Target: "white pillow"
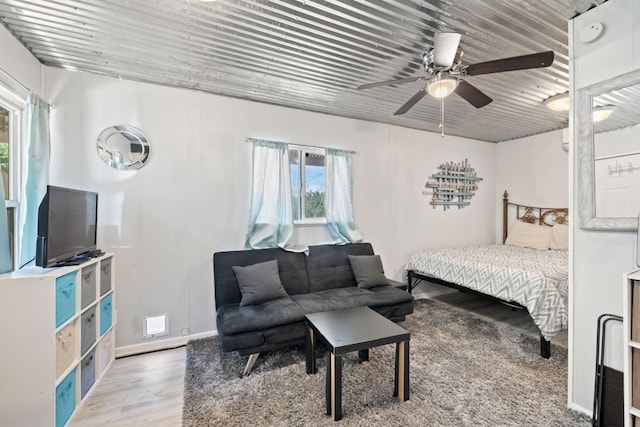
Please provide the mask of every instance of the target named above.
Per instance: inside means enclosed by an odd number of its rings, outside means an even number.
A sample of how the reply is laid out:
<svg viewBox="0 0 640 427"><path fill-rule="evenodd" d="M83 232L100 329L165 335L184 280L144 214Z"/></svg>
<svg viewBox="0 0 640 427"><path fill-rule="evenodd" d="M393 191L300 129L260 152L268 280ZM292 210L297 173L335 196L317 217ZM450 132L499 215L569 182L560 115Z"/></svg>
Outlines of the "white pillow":
<svg viewBox="0 0 640 427"><path fill-rule="evenodd" d="M569 242L568 236L569 232L567 224L554 224L552 228L551 238L549 248L559 250L568 250Z"/></svg>
<svg viewBox="0 0 640 427"><path fill-rule="evenodd" d="M522 221L516 221L511 228L507 238L505 244L509 245L525 247L542 250L548 250L550 245L551 235L551 227L540 225L526 223Z"/></svg>

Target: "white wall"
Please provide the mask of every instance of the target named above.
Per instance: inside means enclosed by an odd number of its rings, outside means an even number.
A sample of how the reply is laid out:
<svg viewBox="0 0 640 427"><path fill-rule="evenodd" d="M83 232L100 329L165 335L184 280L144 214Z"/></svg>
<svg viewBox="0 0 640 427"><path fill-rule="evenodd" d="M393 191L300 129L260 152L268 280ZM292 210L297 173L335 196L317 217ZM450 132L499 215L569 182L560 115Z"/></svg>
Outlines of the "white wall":
<svg viewBox="0 0 640 427"><path fill-rule="evenodd" d="M41 65L35 57L14 38L11 34L4 26L0 25L0 68L27 88L38 94L42 95L41 78Z"/></svg>
<svg viewBox="0 0 640 427"><path fill-rule="evenodd" d="M171 338L179 337L187 327L193 335L214 330L215 319L211 256L216 251L242 249L248 217L251 146L243 141L247 136L303 144L356 150L354 161L354 211L362 235L382 257L387 274L399 279L408 256L417 248L489 243L494 241L496 170L496 145L369 122L331 116L182 90L45 67L46 95L56 107L52 114L52 184L99 191L99 247L117 254L117 345L122 353L141 349L141 317L169 312ZM425 183L441 162L467 159L483 179L470 207L445 211L428 206L429 196L422 195ZM128 124L141 128L151 140L152 151L149 164L136 172L111 170L99 160L95 147L96 136L106 127L117 124ZM296 238L311 243L324 240L322 229L297 229Z"/></svg>
<svg viewBox="0 0 640 427"><path fill-rule="evenodd" d="M497 153L497 195L502 195L506 189L509 194L509 200L514 203L540 207L559 208L569 207L569 156L562 146L562 130L537 135L499 143ZM496 241L500 242L502 238L502 204L501 196L497 206L496 229ZM514 216L510 211L509 215L510 221Z"/></svg>
<svg viewBox="0 0 640 427"><path fill-rule="evenodd" d="M569 395L570 404L574 407L591 413L593 397L597 316L604 313L622 315L622 277L624 273L636 269L634 258L635 233L580 230L574 220L573 225L573 273L571 280L573 314L570 339L571 349ZM611 0L572 20L570 27L570 42L572 67L571 91L627 73L640 67L640 3L636 0ZM621 328L616 325L608 334L605 364L622 371L622 349ZM601 38L592 43L579 42L579 35L582 29L595 22L603 22L605 30ZM578 171L574 166L573 181L577 183L580 178ZM575 199L573 205L574 211L579 206Z"/></svg>

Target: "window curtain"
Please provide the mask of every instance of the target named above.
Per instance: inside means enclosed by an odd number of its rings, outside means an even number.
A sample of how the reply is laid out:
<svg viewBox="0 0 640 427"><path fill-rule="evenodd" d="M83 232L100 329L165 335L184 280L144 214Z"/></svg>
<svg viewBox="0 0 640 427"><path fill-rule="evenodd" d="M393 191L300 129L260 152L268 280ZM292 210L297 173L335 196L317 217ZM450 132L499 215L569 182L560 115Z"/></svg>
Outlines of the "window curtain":
<svg viewBox="0 0 640 427"><path fill-rule="evenodd" d="M9 239L8 220L5 199L3 177L1 172L0 174L0 273L5 273L12 270L9 248Z"/></svg>
<svg viewBox="0 0 640 427"><path fill-rule="evenodd" d="M279 142L249 139L253 144L253 157L252 190L249 226L245 244L246 249L257 249L277 247L285 248L286 244L293 234L293 220L292 195L288 144Z"/></svg>
<svg viewBox="0 0 640 427"><path fill-rule="evenodd" d="M37 218L39 205L46 192L46 187L49 181L50 143L49 123L50 119L50 105L37 95L30 94L27 119L27 135L26 160L23 164L23 174L22 207L20 211L21 243L19 262L20 266L28 264L35 258L37 233Z"/></svg>
<svg viewBox="0 0 640 427"><path fill-rule="evenodd" d="M356 226L353 212L352 195L351 153L347 151L332 149L326 149L325 165L326 174L325 206L327 226L333 243L342 244L358 242L362 242L362 237Z"/></svg>

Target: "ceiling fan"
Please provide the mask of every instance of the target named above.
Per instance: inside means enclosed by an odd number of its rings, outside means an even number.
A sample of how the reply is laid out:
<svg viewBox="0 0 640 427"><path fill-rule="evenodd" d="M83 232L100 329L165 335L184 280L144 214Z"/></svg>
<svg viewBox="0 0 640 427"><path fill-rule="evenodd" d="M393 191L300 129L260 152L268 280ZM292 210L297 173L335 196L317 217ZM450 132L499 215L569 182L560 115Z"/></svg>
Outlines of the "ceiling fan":
<svg viewBox="0 0 640 427"><path fill-rule="evenodd" d="M463 77L535 68L548 67L554 62L554 51L548 51L472 64L468 65L461 65L461 59L463 52L459 47L461 35L457 33L436 33L433 48L423 54L423 62L426 76L402 78L361 85L358 90L425 80L428 83L393 114L400 115L408 111L428 93L435 98L444 98L454 92L478 109L494 101L490 97L462 78Z"/></svg>

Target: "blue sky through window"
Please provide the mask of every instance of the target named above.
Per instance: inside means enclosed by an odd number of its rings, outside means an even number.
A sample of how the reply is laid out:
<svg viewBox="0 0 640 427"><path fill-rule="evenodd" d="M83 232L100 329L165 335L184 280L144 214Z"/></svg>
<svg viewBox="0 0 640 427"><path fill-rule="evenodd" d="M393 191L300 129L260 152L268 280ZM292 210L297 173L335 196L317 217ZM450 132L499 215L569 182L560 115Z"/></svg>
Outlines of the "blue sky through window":
<svg viewBox="0 0 640 427"><path fill-rule="evenodd" d="M325 192L325 166L306 166L306 191L316 191Z"/></svg>
<svg viewBox="0 0 640 427"><path fill-rule="evenodd" d="M325 166L306 166L306 191L318 191L325 192ZM294 183L294 192L297 188L299 168L296 166L291 168L291 173L292 183Z"/></svg>

